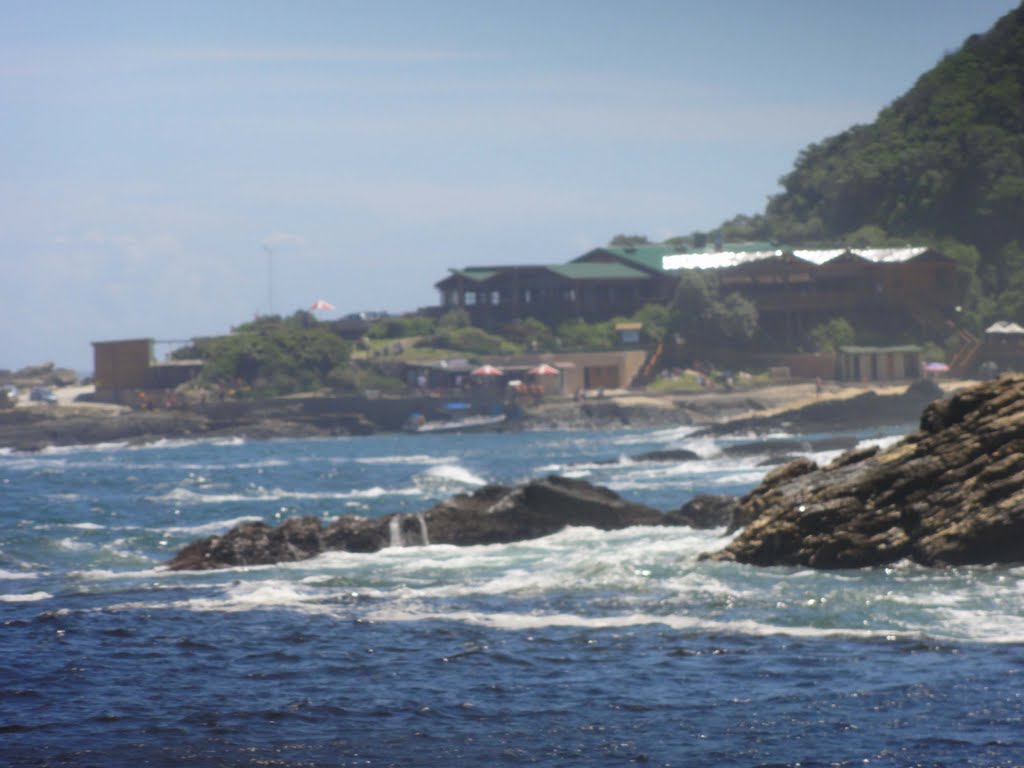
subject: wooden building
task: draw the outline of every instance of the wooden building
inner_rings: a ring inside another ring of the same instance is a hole
[[[954,260],[936,251],[921,247],[874,249],[767,249],[761,243],[724,250],[678,253],[665,244],[595,248],[565,265],[456,268],[438,284],[442,311],[460,307],[468,311],[475,325],[494,329],[513,319],[533,317],[551,325],[577,318],[593,322],[629,315],[648,303],[667,304],[673,298],[681,270],[713,271],[723,293],[736,292],[753,302],[759,311],[759,326],[768,341],[781,350],[802,345],[813,327],[838,315],[860,327],[883,330],[912,324],[923,331],[948,334],[964,291]]]
[[[908,345],[906,346],[879,347],[844,346],[839,348],[837,358],[837,379],[841,381],[858,382],[878,382],[911,380],[921,378],[921,347]]]
[[[122,389],[136,390],[146,388],[148,372],[153,356],[153,338],[97,342],[91,342],[94,349],[94,379],[97,396],[103,393],[113,394]],[[116,399],[116,397],[103,397],[100,399]]]
[[[717,274],[722,292],[738,292],[757,306],[761,331],[784,348],[798,344],[817,325],[839,315],[858,327],[884,329],[912,324],[924,331],[947,333],[964,293],[955,262],[945,255],[923,247],[851,250],[845,249],[788,250],[680,254],[665,258],[666,270],[695,269],[712,270]]]
[[[448,277],[435,284],[441,295],[441,311],[461,308],[468,312],[474,325],[487,329],[495,329],[512,320],[532,317],[553,326],[568,320],[582,319],[589,322],[602,321],[617,315],[628,315],[657,300],[656,284],[648,273],[619,263],[571,263],[560,265],[453,269]]]
[[[1024,371],[1024,327],[1017,323],[1008,321],[999,321],[986,328],[982,345],[977,358],[993,366],[995,371],[1001,372],[1010,371]]]
[[[153,359],[154,339],[132,339],[92,343],[94,350],[94,380],[97,400],[109,402],[137,402],[137,392],[169,391],[197,376],[202,370],[202,361],[194,360],[172,361],[157,364]]]

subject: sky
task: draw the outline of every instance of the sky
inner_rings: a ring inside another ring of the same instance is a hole
[[[438,303],[435,285],[454,267],[566,262],[624,232],[662,239],[713,227],[739,213],[760,213],[802,148],[874,116],[969,35],[987,31],[1017,0],[632,0],[465,1],[461,0],[241,2],[0,0],[0,334],[0,369],[48,362],[90,373],[93,341],[153,337],[160,357],[178,340],[221,333],[262,313],[290,314],[322,298],[337,306],[323,320],[363,310],[406,311]]]

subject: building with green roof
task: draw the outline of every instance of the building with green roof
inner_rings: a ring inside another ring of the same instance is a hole
[[[514,319],[533,317],[553,326],[567,320],[604,321],[617,316],[630,316],[648,303],[667,304],[672,300],[681,272],[713,273],[723,293],[737,293],[757,306],[760,335],[770,347],[791,348],[807,342],[808,335],[815,325],[838,316],[883,335],[891,328],[914,327],[933,333],[945,332],[956,319],[956,307],[961,304],[963,289],[954,260],[924,246],[852,251],[847,249],[795,250],[764,242],[725,243],[730,250],[708,248],[677,254],[677,248],[663,244],[598,247],[564,264],[548,265],[472,267],[454,270],[436,285],[441,294],[441,309],[464,308],[478,327],[496,329]]]
[[[657,282],[648,271],[617,261],[576,262],[564,264],[452,269],[449,276],[435,284],[441,295],[441,309],[445,311],[456,308],[466,309],[475,326],[494,329],[515,319],[532,317],[553,325],[569,320],[582,319],[588,322],[600,322],[615,316],[632,314],[646,304],[658,300]]]

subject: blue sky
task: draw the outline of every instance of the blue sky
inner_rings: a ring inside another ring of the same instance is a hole
[[[142,337],[169,340],[219,333],[262,312],[290,313],[323,297],[338,307],[324,318],[365,309],[407,310],[436,303],[434,284],[456,266],[564,262],[620,233],[643,233],[655,240],[710,228],[738,213],[760,212],[803,146],[873,117],[938,60],[1017,5],[1011,0],[694,0],[461,2],[30,2],[0,0],[0,369],[50,360],[87,372],[93,367],[90,341]]]

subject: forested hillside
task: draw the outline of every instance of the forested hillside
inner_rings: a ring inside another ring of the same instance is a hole
[[[1024,4],[1001,19],[988,33],[971,36],[960,50],[945,57],[907,92],[880,113],[874,124],[857,126],[803,149],[790,173],[780,180],[784,191],[771,199],[763,216],[740,216],[722,226],[726,238],[770,239],[794,245],[823,242],[865,246],[912,239],[941,245],[977,275],[974,309],[979,317],[1024,316],[1024,14]]]

